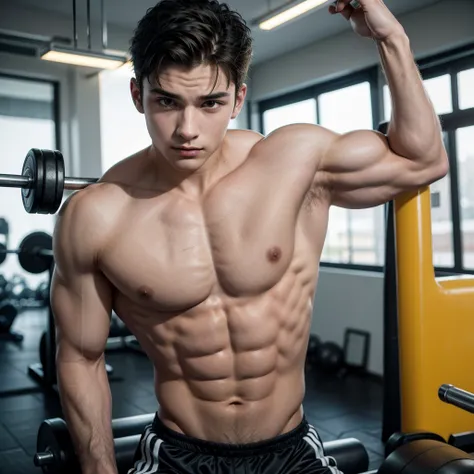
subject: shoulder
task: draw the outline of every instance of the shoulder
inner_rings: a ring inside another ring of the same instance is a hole
[[[269,143],[281,143],[286,141],[294,146],[299,146],[303,147],[309,145],[314,149],[315,147],[320,150],[324,150],[331,142],[335,138],[336,134],[328,129],[318,125],[306,123],[296,123],[279,127],[268,135],[265,140]]]
[[[254,146],[265,138],[264,135],[252,130],[236,129],[232,130],[228,130],[226,136],[227,143],[231,146],[241,149],[246,149],[251,150]]]
[[[118,186],[126,186],[135,187],[140,185],[144,177],[149,176],[148,170],[146,169],[149,165],[149,161],[146,158],[149,148],[146,148],[119,161],[107,170],[101,178],[99,182],[104,183],[114,184]]]
[[[75,192],[66,199],[60,209],[56,223],[55,234],[56,238],[73,239],[78,235],[83,239],[89,241],[93,239],[97,240],[113,225],[114,219],[119,213],[118,209],[124,201],[123,193],[114,185],[107,183],[97,183]]]
[[[315,173],[319,168],[336,136],[334,132],[318,125],[308,124],[291,124],[279,128],[273,131],[255,145],[252,151],[252,157],[259,160],[264,159],[265,161],[269,160],[273,163],[283,165],[289,162],[293,164],[298,164]]]
[[[77,258],[82,261],[97,260],[99,253],[106,245],[114,231],[120,223],[126,213],[124,212],[132,199],[134,185],[139,175],[140,159],[136,157],[129,157],[119,162],[104,174],[98,182],[71,194],[63,203],[58,213],[54,233],[54,243],[55,259],[61,261],[61,255],[71,254],[68,258]]]

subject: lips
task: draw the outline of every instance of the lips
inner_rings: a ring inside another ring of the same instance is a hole
[[[182,157],[195,157],[199,155],[200,151],[203,149],[191,147],[176,147],[173,149],[177,150]]]

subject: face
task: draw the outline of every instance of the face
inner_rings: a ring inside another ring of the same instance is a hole
[[[131,92],[137,110],[145,115],[146,125],[154,146],[161,156],[176,170],[194,171],[199,169],[213,156],[218,152],[223,142],[230,120],[237,117],[243,105],[247,89],[245,84],[235,97],[235,83],[228,86],[226,74],[220,69],[217,84],[215,67],[201,65],[193,69],[185,69],[177,67],[170,67],[161,74],[159,83],[152,79],[143,81],[143,93],[142,97],[136,79],[131,80]]]

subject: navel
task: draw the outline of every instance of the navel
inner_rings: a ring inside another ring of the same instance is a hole
[[[270,248],[267,253],[267,257],[270,262],[277,262],[281,259],[282,253],[281,249],[279,247],[275,246],[275,247]]]
[[[143,299],[147,300],[152,298],[153,294],[153,290],[149,287],[144,285],[145,286],[141,286],[138,290],[138,294],[141,299]]]

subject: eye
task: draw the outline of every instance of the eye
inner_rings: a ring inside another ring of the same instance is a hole
[[[224,103],[214,100],[210,100],[206,102],[203,105],[207,108],[215,109],[216,108],[220,105],[224,105]]]
[[[169,98],[163,97],[157,99],[158,104],[163,107],[168,108],[172,107],[174,104],[174,100]]]

